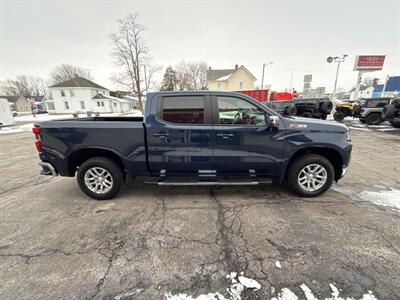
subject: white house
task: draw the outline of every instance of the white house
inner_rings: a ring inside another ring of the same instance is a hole
[[[46,103],[46,107],[50,114],[84,113],[90,111],[90,112],[111,113],[121,113],[128,112],[130,108],[130,103],[126,100],[110,96],[110,91],[106,88],[99,85],[87,79],[76,75],[74,78],[49,87]]]

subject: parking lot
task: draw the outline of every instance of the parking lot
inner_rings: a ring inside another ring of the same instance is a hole
[[[354,147],[351,165],[346,177],[322,196],[312,199],[298,198],[277,186],[239,187],[159,187],[131,181],[116,199],[101,202],[90,199],[80,191],[74,178],[43,178],[39,175],[38,158],[33,146],[33,134],[26,132],[0,135],[1,150],[0,155],[0,272],[0,299],[193,299],[202,295],[202,300],[219,294],[229,299],[298,299],[323,299],[327,298],[338,299],[400,299],[400,130],[391,130],[387,127],[370,127],[364,124],[349,121]],[[262,288],[251,289],[242,284],[243,291],[235,291],[235,280],[227,277],[232,271],[257,281]]]

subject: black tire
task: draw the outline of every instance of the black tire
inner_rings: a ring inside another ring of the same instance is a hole
[[[302,117],[308,118],[312,118],[313,116],[311,112],[303,112],[302,115]]]
[[[344,120],[345,116],[346,115],[342,112],[335,112],[334,116],[333,116],[335,121],[340,122],[342,122]]]
[[[400,121],[390,121],[391,126],[395,128],[400,128]]]
[[[366,119],[365,120],[366,124],[371,125],[378,125],[384,121],[379,113],[373,113],[369,115],[368,115]]]
[[[395,106],[391,104],[389,104],[385,106],[382,111],[382,119],[385,120],[392,120],[394,118],[396,111]]]
[[[366,120],[364,119],[359,119],[361,123],[366,123]]]
[[[321,117],[322,120],[326,120],[327,119],[327,115],[325,114],[324,113]]]
[[[124,181],[124,177],[123,172],[119,166],[113,160],[103,157],[95,157],[89,159],[82,164],[79,168],[77,175],[77,181],[81,189],[85,194],[94,199],[99,200],[104,200],[111,199],[116,196],[119,192],[122,186]],[[95,168],[100,168],[106,170],[112,178],[112,181],[110,190],[104,193],[97,193],[93,191],[86,185],[85,180],[85,175],[88,171],[88,170]]]
[[[307,154],[299,157],[294,160],[291,164],[287,172],[286,181],[288,185],[292,192],[299,196],[304,197],[314,197],[319,195],[323,193],[329,189],[332,184],[334,177],[334,168],[329,160],[324,157],[320,155],[314,154]],[[317,164],[321,166],[325,169],[327,177],[326,181],[321,187],[314,191],[308,191],[301,186],[299,182],[298,178],[302,169],[311,164]]]
[[[322,102],[321,101],[320,107],[321,111],[325,114],[329,114],[332,111],[333,107],[333,103],[331,101],[327,100]]]

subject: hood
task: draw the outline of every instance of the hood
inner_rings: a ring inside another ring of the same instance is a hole
[[[285,126],[287,130],[300,130],[330,132],[341,132],[345,133],[345,132],[349,131],[349,128],[343,124],[337,122],[332,120],[332,121],[316,119],[305,118],[297,117],[292,118],[283,118],[286,126]]]

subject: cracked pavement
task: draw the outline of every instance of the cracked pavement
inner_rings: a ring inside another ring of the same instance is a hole
[[[161,187],[130,181],[116,199],[101,202],[89,199],[79,189],[74,178],[42,178],[36,165],[38,158],[34,148],[32,134],[26,133],[0,136],[1,151],[0,156],[0,272],[0,299],[165,299],[165,293],[184,293],[195,296],[211,292],[225,293],[228,281],[225,275],[231,272],[241,272],[259,282],[262,287],[259,291],[247,290],[242,295],[242,299],[271,299],[283,287],[289,288],[300,297],[304,297],[300,285],[304,282],[319,299],[330,296],[329,282],[342,289],[341,296],[358,298],[371,289],[378,299],[400,299],[400,212],[387,207],[381,207],[359,199],[356,194],[365,190],[378,190],[383,187],[400,189],[400,135],[377,132],[352,132],[354,147],[352,162],[347,177],[322,196],[312,199],[298,198],[279,186],[241,187]],[[275,261],[280,261],[282,269],[275,267]]]

